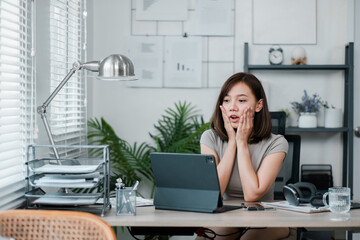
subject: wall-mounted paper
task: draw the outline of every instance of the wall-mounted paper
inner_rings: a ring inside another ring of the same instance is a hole
[[[197,87],[202,87],[201,81],[202,75],[202,39],[199,37],[166,37],[165,40],[165,68],[164,83],[165,87],[182,87],[186,88]]]
[[[134,64],[135,74],[139,79],[136,81],[126,81],[127,86],[136,87],[162,87],[163,60],[163,37],[143,37],[137,36],[135,37],[129,37],[127,46],[128,46],[127,54]]]
[[[194,13],[194,30],[193,34],[196,35],[222,36],[228,36],[233,35],[234,17],[234,11],[232,11],[233,0],[197,0]]]
[[[316,0],[253,0],[253,44],[316,44]]]
[[[184,0],[136,0],[136,20],[186,20],[187,18],[188,5],[188,1]]]

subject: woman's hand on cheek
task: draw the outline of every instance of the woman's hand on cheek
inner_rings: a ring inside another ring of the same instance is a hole
[[[237,131],[236,140],[239,141],[243,141],[247,142],[248,140],[248,138],[252,131],[253,127],[254,115],[254,111],[252,107],[246,107],[244,111],[244,112],[240,118],[239,125]]]
[[[229,139],[228,141],[236,140],[235,139],[236,136],[235,131],[231,125],[230,121],[227,115],[226,109],[221,105],[220,104],[221,113],[222,111],[222,116],[224,123],[224,127],[227,133]]]

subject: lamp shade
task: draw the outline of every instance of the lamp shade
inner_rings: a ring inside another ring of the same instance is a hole
[[[130,59],[125,56],[118,54],[114,54],[105,58],[99,62],[99,73],[97,77],[98,79],[103,80],[137,80],[134,73],[134,68],[133,64]]]

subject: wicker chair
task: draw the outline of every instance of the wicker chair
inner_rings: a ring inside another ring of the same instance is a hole
[[[89,213],[70,211],[46,210],[22,210],[9,210],[0,213],[0,236],[9,238],[13,238],[17,240],[43,240],[58,239],[65,240],[69,239],[104,240],[115,240],[116,238],[113,230],[106,222],[99,217]]]

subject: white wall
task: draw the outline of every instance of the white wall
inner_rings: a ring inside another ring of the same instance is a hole
[[[89,117],[104,117],[114,128],[120,137],[132,142],[151,142],[148,132],[154,132],[153,126],[161,117],[166,107],[173,107],[175,102],[182,101],[189,101],[198,107],[204,115],[205,120],[209,120],[220,88],[183,89],[157,88],[127,88],[124,83],[112,82],[101,82],[96,80],[89,84]],[[269,83],[269,91],[270,109],[290,108],[289,102],[300,99],[303,89],[307,89],[311,93],[317,92],[324,99],[338,107],[343,107],[343,72],[314,71],[294,72],[287,71],[275,72],[253,72],[264,82]],[[317,0],[317,45],[303,45],[306,50],[309,64],[343,64],[345,45],[352,40],[353,32],[353,19],[348,17],[348,1],[336,0]],[[100,59],[112,53],[125,53],[125,38],[130,35],[135,23],[131,23],[131,8],[136,5],[129,0],[104,0],[100,1],[89,1],[87,5],[92,5],[93,11],[89,16],[92,44],[89,48],[89,60],[95,60]],[[302,135],[301,163],[331,163],[333,167],[335,184],[341,184],[342,162],[342,155],[341,134],[308,133]],[[235,0],[235,15],[234,56],[234,72],[243,71],[243,42],[249,42],[250,48],[250,63],[257,64],[268,64],[268,50],[271,45],[252,45],[252,0]],[[290,64],[291,52],[295,45],[282,45],[285,55],[285,64]],[[225,81],[227,77],[220,74],[221,81]],[[194,6],[194,0],[189,0],[190,6]],[[221,45],[221,37],[215,40]],[[140,30],[148,25],[137,26]],[[279,7],[279,12],[287,10]]]
[[[36,46],[35,45],[36,53],[36,94],[37,92],[36,101],[36,106],[41,106],[48,97],[49,97],[50,93],[49,88],[50,90],[50,64],[49,60],[50,52],[50,45],[48,37],[39,37],[42,36],[48,36],[48,30],[50,27],[50,20],[49,16],[50,2],[41,0],[36,2],[36,42],[35,40]],[[38,139],[36,139],[36,144],[49,144],[48,137],[39,114],[37,114],[36,117],[38,132]]]

